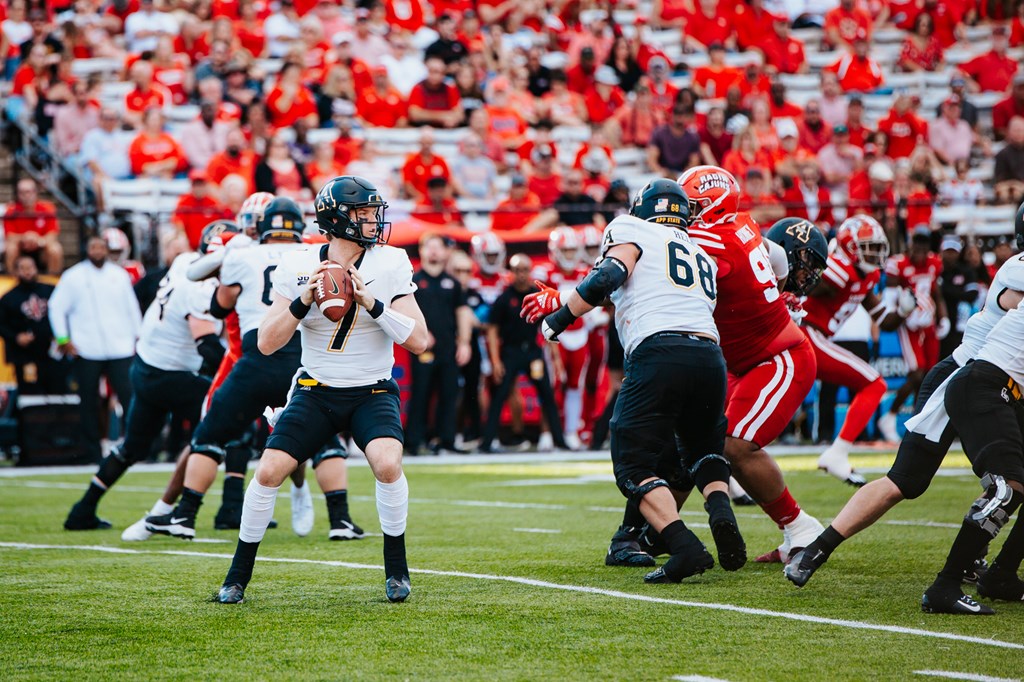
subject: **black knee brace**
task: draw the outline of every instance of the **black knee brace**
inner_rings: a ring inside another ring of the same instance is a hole
[[[1014,512],[1021,503],[1022,496],[1011,488],[1003,477],[996,474],[986,473],[981,480],[981,484],[985,491],[980,497],[975,500],[965,517],[965,522],[976,526],[995,538]]]
[[[731,472],[730,463],[720,454],[709,454],[702,457],[689,468],[689,474],[698,490],[701,491],[712,482],[728,482]]]
[[[661,478],[657,478],[639,486],[630,479],[625,479],[619,486],[621,491],[627,498],[632,499],[638,506],[643,497],[652,491],[657,488],[664,487],[669,488],[668,482]]]
[[[193,443],[191,447],[191,453],[205,456],[211,458],[219,465],[224,461],[226,454],[225,449],[219,446],[208,444],[203,444]]]
[[[331,458],[339,458],[347,460],[349,454],[343,446],[341,447],[326,448],[319,451],[312,459],[312,467],[315,469],[324,461]]]

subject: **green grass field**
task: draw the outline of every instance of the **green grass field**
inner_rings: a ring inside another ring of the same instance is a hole
[[[121,543],[120,532],[151,506],[168,475],[130,472],[102,503],[101,513],[116,529],[73,534],[60,529],[65,513],[89,480],[88,474],[0,477],[0,680],[189,679],[654,680],[715,678],[723,680],[803,680],[932,679],[914,671],[947,671],[956,679],[1013,679],[1021,676],[1024,659],[1024,604],[996,603],[996,617],[928,616],[919,610],[920,595],[942,563],[964,511],[980,489],[970,472],[947,470],[922,499],[899,506],[878,525],[844,545],[806,588],[799,591],[783,579],[780,565],[749,564],[736,574],[716,569],[678,585],[644,585],[644,569],[605,568],[602,559],[624,501],[610,480],[608,461],[586,461],[498,464],[406,462],[412,497],[407,537],[414,592],[409,602],[393,606],[384,600],[380,537],[345,543],[328,542],[324,504],[317,499],[317,525],[311,537],[297,538],[290,530],[287,484],[276,509],[281,528],[269,531],[243,606],[223,606],[207,602],[226,571],[237,533],[211,530],[219,499],[211,494],[200,515],[199,537],[221,543],[188,543],[160,536],[143,543]],[[812,458],[784,458],[791,489],[806,509],[824,521],[836,513],[853,490],[813,470]],[[371,532],[378,532],[369,469],[351,468],[352,517]],[[778,544],[782,536],[758,510],[738,509],[751,557]],[[711,545],[702,510],[692,499],[683,518]],[[854,458],[858,466],[885,466],[890,457]],[[966,466],[962,457],[949,457],[951,466]]]

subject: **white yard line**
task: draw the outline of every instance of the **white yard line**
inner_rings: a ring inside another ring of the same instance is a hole
[[[729,612],[758,617],[769,617],[849,629],[892,633],[941,640],[953,641],[1003,649],[1024,650],[1024,644],[937,631],[843,619],[839,619],[719,603],[706,603],[652,596],[586,586],[556,583],[523,577],[428,569],[411,569],[411,573],[515,584],[551,590],[594,595],[629,601],[670,605],[698,609]],[[171,555],[230,560],[233,555],[208,552],[162,550],[139,550],[105,546],[60,545],[0,542],[0,548],[25,551],[42,550],[87,551],[126,555]],[[382,571],[381,566],[348,562],[290,558],[258,557],[261,562],[328,566],[360,570]]]
[[[669,679],[679,682],[728,682],[728,680],[700,675],[676,675]]]
[[[929,670],[918,670],[913,673],[919,675],[971,682],[1020,682],[1020,678],[1008,678],[996,677],[972,673]]]
[[[515,532],[531,533],[540,534],[560,534],[562,531],[558,529],[532,528],[513,528],[512,530]]]

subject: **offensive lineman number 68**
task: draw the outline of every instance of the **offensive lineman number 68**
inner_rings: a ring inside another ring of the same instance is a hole
[[[695,268],[701,288],[710,300],[715,300],[716,295],[714,271],[707,257],[701,252],[691,253],[682,242],[668,242],[668,274],[670,278],[677,286],[687,289],[691,288],[696,284],[694,272]]]

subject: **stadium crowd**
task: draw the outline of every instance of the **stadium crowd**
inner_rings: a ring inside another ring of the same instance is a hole
[[[196,248],[205,224],[237,214],[245,198],[257,190],[293,198],[306,207],[327,180],[343,173],[368,177],[397,207],[395,236],[436,230],[437,236],[418,239],[423,281],[464,291],[448,317],[429,320],[434,339],[447,338],[435,374],[422,371],[423,356],[411,359],[413,452],[432,438],[435,449],[454,449],[496,437],[478,395],[482,384],[510,397],[512,432],[522,432],[522,413],[534,414],[533,393],[503,388],[508,362],[501,345],[522,332],[488,317],[497,302],[531,286],[523,273],[568,272],[593,260],[601,227],[628,207],[631,192],[651,176],[673,177],[698,164],[720,165],[741,181],[741,206],[765,227],[785,215],[810,219],[829,237],[848,214],[869,213],[884,226],[894,255],[925,230],[944,263],[942,287],[953,327],[942,348],[952,348],[968,316],[980,306],[993,271],[1012,254],[1011,239],[961,239],[933,214],[938,208],[1017,204],[1024,196],[1024,76],[1011,52],[1024,44],[1024,2],[984,3],[968,0],[777,2],[758,0],[662,0],[614,3],[469,0],[262,1],[258,0],[11,0],[0,3],[0,51],[4,56],[5,117],[32,125],[70,165],[87,177],[102,210],[112,183],[129,180],[188,183],[161,232],[164,264],[185,248]],[[557,392],[535,389],[546,410],[557,400],[560,418],[547,418],[543,445],[600,444],[605,395],[616,389],[603,370],[606,320],[597,320],[581,336],[585,353],[567,365],[555,358],[540,368],[518,357],[515,366],[537,385],[551,372]],[[64,270],[55,208],[24,178],[3,217],[6,272],[14,274],[23,254],[52,276]],[[427,424],[430,381],[445,405],[462,390],[458,424]],[[137,281],[144,271],[130,259],[132,235],[106,230],[104,239]],[[508,261],[518,240],[549,245]],[[152,271],[140,286],[143,310],[155,291]],[[924,90],[907,87],[909,76],[934,74]],[[383,131],[418,128],[395,144]],[[873,340],[870,324],[850,344]],[[928,93],[949,90],[932,110]],[[789,91],[797,82],[812,83],[797,96]],[[483,223],[466,206],[486,212]]]

